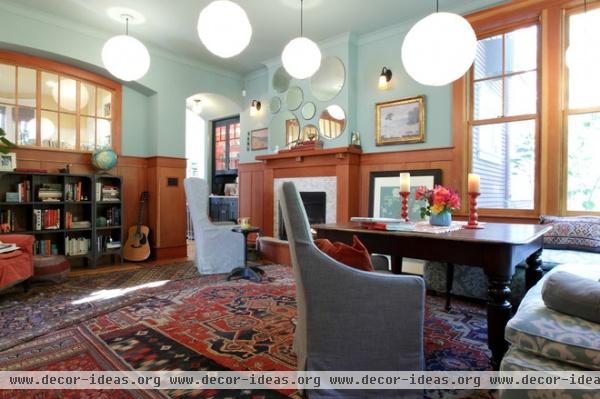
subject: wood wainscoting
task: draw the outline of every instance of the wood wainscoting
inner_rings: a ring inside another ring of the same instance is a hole
[[[186,222],[185,195],[183,184],[186,168],[186,160],[181,158],[120,156],[117,166],[109,173],[123,177],[123,225],[126,233],[126,229],[137,222],[140,196],[142,192],[149,191],[148,205],[145,210],[144,218],[151,231],[150,237],[154,259],[178,258],[186,256],[187,249],[186,240]],[[90,154],[67,151],[45,151],[40,149],[18,148],[13,151],[17,153],[17,166],[23,168],[41,168],[55,173],[69,163],[71,173],[95,173],[90,161]],[[170,179],[176,179],[177,186],[169,186]]]
[[[343,147],[330,149],[262,156],[256,157],[261,161],[239,165],[240,197],[240,216],[250,216],[253,224],[261,227],[264,235],[269,236],[273,235],[273,190],[275,178],[290,177],[336,176],[338,185],[337,216],[338,222],[347,222],[351,216],[367,216],[369,212],[370,172],[436,169],[442,169],[442,185],[460,189],[467,183],[464,177],[464,158],[460,153],[459,147],[452,147],[421,150],[375,153],[363,153],[353,147]],[[479,218],[483,221],[496,222],[537,223],[536,218],[486,216]],[[468,209],[463,200],[463,209],[455,215],[457,220],[465,219]],[[455,136],[455,141],[460,142],[460,138]]]

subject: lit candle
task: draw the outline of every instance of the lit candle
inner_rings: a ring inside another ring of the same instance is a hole
[[[408,173],[400,173],[400,192],[410,192],[410,174]]]
[[[477,174],[470,173],[469,175],[468,173],[468,192],[479,193],[480,191],[480,176]]]

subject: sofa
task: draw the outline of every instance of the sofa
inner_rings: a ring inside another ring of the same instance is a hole
[[[544,216],[539,219],[541,224],[551,224],[554,228],[544,236],[544,250],[542,253],[543,269],[546,273],[561,264],[591,264],[600,265],[600,217],[592,216],[566,217]],[[465,297],[487,300],[487,278],[482,268],[463,265],[455,265],[452,294]],[[424,277],[428,291],[440,293],[446,293],[446,265],[438,262],[426,262],[424,268]],[[525,284],[525,276],[526,264],[522,263],[516,267],[511,286],[511,301],[514,307],[518,306],[526,291]]]
[[[0,291],[5,290],[28,279],[33,276],[33,249],[34,237],[25,235],[1,235],[0,240],[5,243],[15,243],[20,249],[11,252],[0,254]]]
[[[581,371],[585,370],[600,371],[600,324],[553,310],[546,306],[542,297],[542,288],[545,281],[551,274],[564,271],[596,281],[600,280],[600,265],[578,264],[565,264],[556,267],[542,278],[524,297],[516,314],[506,325],[505,336],[511,346],[503,359],[500,367],[500,371]],[[596,398],[591,390],[543,390],[543,397],[564,399],[587,398]],[[501,399],[514,399],[540,397],[539,392],[524,390],[501,390]]]

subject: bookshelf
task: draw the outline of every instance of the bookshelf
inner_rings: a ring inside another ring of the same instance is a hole
[[[0,225],[9,226],[9,234],[26,234],[35,236],[34,252],[40,256],[57,255],[66,255],[75,264],[82,264],[87,267],[94,267],[108,259],[114,263],[116,256],[122,263],[122,250],[123,232],[121,219],[123,213],[122,190],[122,181],[120,177],[105,175],[0,172]],[[5,233],[0,232],[0,241]]]

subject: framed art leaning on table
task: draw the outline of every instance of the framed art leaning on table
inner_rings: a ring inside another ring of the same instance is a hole
[[[442,178],[442,169],[428,169],[426,170],[414,170],[374,172],[370,172],[369,197],[369,217],[384,218],[399,218],[401,214],[400,181],[399,173],[410,173],[411,177],[410,193],[408,201],[408,214],[409,220],[414,221],[422,220],[420,216],[420,204],[414,200],[414,194],[418,187],[423,186],[428,188],[432,188],[436,185],[441,184]]]

